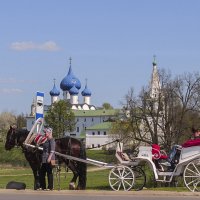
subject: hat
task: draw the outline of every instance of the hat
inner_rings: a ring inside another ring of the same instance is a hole
[[[45,128],[44,131],[45,134],[51,134],[52,132],[52,128]]]

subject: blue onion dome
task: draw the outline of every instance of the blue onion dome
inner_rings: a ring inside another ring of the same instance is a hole
[[[70,95],[78,95],[79,91],[74,84],[73,86],[69,91]]]
[[[50,92],[50,95],[53,96],[59,96],[60,95],[60,91],[56,88],[55,83],[55,78],[54,80],[54,84],[53,88]]]
[[[87,79],[86,82],[85,88],[82,92],[82,94],[81,92],[82,96],[91,96],[92,93],[91,92],[88,88],[87,85]]]
[[[72,71],[71,63],[70,62],[70,67],[68,73],[63,79],[60,84],[60,88],[64,91],[67,91],[65,90],[69,91],[74,85],[75,83],[75,87],[78,89],[82,88],[81,87],[81,83],[79,79],[75,77]]]

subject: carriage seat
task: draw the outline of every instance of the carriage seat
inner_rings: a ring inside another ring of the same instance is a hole
[[[34,143],[35,141],[36,145],[40,145],[46,142],[47,141],[47,137],[46,136],[41,134],[36,134],[38,135],[34,138]]]
[[[127,154],[123,152],[123,143],[118,142],[117,145],[116,151],[115,155],[117,159],[118,159],[120,163],[127,162],[131,161],[131,160]]]
[[[153,160],[168,159],[168,156],[164,150],[160,150],[160,146],[156,144],[152,144],[152,158]]]

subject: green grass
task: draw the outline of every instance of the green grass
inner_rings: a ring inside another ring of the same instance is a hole
[[[26,183],[28,189],[33,189],[33,175],[28,163],[25,159],[24,155],[22,152],[21,148],[15,148],[10,151],[5,151],[4,144],[0,142],[0,164],[1,162],[0,171],[0,188],[5,188],[7,183],[10,181],[17,181]],[[100,171],[92,171],[88,172],[87,177],[87,189],[101,190],[105,189],[106,190],[111,190],[108,181],[109,170],[102,170]],[[154,188],[152,171],[149,170],[149,167],[143,165],[143,169],[144,169],[147,176],[147,182],[146,186],[148,189],[155,190],[178,191],[189,191],[183,186],[183,182],[180,176],[179,181],[178,187],[163,187],[163,184],[158,183],[156,188]],[[87,157],[91,159],[109,163],[116,163],[115,152],[110,152],[102,150],[87,150]],[[72,172],[65,172],[64,167],[61,170],[61,178],[60,182],[61,186],[61,189],[67,189],[70,181],[72,177]],[[55,189],[58,189],[58,182],[55,176]],[[89,169],[95,166],[89,165],[88,164],[88,169]]]
[[[1,167],[0,170],[0,188],[5,188],[7,183],[11,181],[17,181],[26,183],[27,189],[33,189],[33,177],[32,172],[30,168],[15,168],[17,167],[9,168],[5,168]],[[107,170],[104,170],[100,171],[88,172],[87,177],[87,189],[110,189],[108,181],[108,175],[109,171]],[[65,168],[61,168],[60,181],[61,189],[68,189],[68,186],[70,181],[72,177],[72,173],[70,172],[65,172]],[[57,175],[54,175],[54,179],[55,189],[58,189],[58,180],[56,176]]]
[[[29,166],[28,163],[25,158],[21,148],[13,148],[12,150],[8,151],[5,150],[4,145],[1,141],[0,144],[0,163],[3,164],[9,164],[13,166],[22,166],[24,167]]]
[[[189,190],[185,187],[181,186],[183,187],[160,187],[152,188],[148,188],[149,190],[158,191],[168,191],[183,192],[189,192]]]
[[[6,168],[2,167],[0,167],[0,188],[4,189],[5,188],[7,183],[11,181],[17,181],[26,183],[27,189],[33,189],[33,177],[32,172],[30,168],[24,168],[18,167]],[[94,190],[109,190],[111,191],[108,180],[109,170],[105,169],[107,170],[93,171],[89,171],[87,174],[87,189]],[[66,190],[72,177],[72,173],[70,171],[66,173],[64,168],[61,168],[60,181],[60,186],[61,190]],[[148,190],[163,191],[177,191],[179,192],[188,191],[185,187],[181,186],[175,187],[162,187],[164,186],[160,184],[159,183],[155,189],[152,185],[148,186],[146,186]],[[55,174],[54,176],[54,180],[55,190],[59,189],[58,184],[58,180]],[[148,176],[147,180],[151,181]]]
[[[109,163],[116,163],[115,152],[111,152],[103,150],[87,150],[87,152],[86,153],[88,158],[104,162]]]

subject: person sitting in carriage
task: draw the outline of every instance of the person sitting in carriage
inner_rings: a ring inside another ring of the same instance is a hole
[[[189,147],[196,146],[200,145],[200,128],[195,128],[197,129],[193,128],[192,129],[193,137],[185,142],[185,143],[182,144],[182,147],[186,148]]]
[[[176,167],[175,166],[178,162],[179,157],[180,155],[180,151],[182,148],[186,148],[194,146],[196,146],[200,145],[200,128],[192,128],[192,132],[193,134],[192,138],[186,141],[181,145],[174,145],[171,150],[169,154],[168,162],[171,164],[170,167],[171,171],[172,170]]]
[[[152,145],[152,154],[154,155],[153,159],[156,166],[159,170],[162,170],[160,165],[160,161],[157,160],[166,160],[166,162],[162,162],[161,164],[168,166],[168,170],[171,171],[173,171],[174,170],[176,165],[179,161],[179,159],[181,151],[182,148],[186,148],[194,146],[196,146],[200,145],[200,128],[192,128],[192,132],[193,134],[192,138],[186,141],[181,145],[179,145],[175,144],[170,151],[168,157],[167,155],[159,154],[158,158],[155,157],[155,156],[158,151],[160,152],[160,146],[155,144]]]

